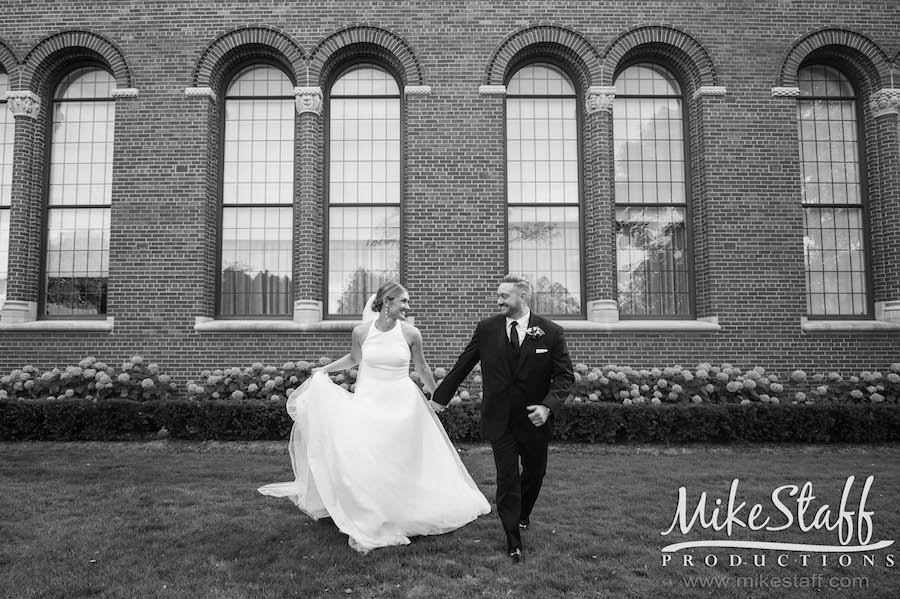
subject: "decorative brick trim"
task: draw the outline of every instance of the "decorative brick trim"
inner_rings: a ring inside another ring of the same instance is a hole
[[[591,86],[588,90],[585,103],[587,115],[590,115],[600,111],[611,112],[614,101],[616,88],[613,86]]]
[[[877,118],[890,115],[896,115],[900,114],[900,88],[883,88],[871,94],[869,102],[870,108],[874,117]]]
[[[139,96],[139,90],[136,88],[117,88],[112,90],[111,94],[113,98],[133,98]]]
[[[716,69],[709,55],[701,43],[694,37],[685,31],[668,24],[644,23],[630,28],[619,35],[606,46],[601,53],[602,61],[602,85],[613,85],[616,72],[619,65],[630,57],[647,52],[668,56],[692,77],[692,88],[719,85]]]
[[[798,97],[800,94],[800,88],[796,86],[779,86],[771,88],[771,97]]]
[[[506,85],[481,85],[478,90],[480,95],[506,95]]]
[[[129,67],[120,48],[110,40],[94,32],[79,30],[73,30],[57,33],[39,42],[26,56],[21,68],[20,88],[36,90],[41,86],[36,84],[35,77],[38,73],[46,70],[45,65],[55,56],[64,57],[69,54],[74,54],[80,51],[87,50],[99,56],[111,70],[118,88],[132,88],[132,79]]]
[[[214,91],[211,87],[206,86],[202,87],[189,87],[185,89],[185,95],[192,97],[206,97],[213,101],[217,100],[216,99],[216,95]]]
[[[19,60],[13,51],[2,41],[0,41],[0,70],[9,75],[10,81],[10,87],[15,90],[18,86],[17,78],[19,74]]]
[[[203,53],[198,61],[193,74],[192,81],[194,87],[210,87],[215,89],[218,85],[217,76],[222,71],[224,66],[235,53],[258,51],[275,55],[287,66],[289,65],[294,81],[301,81],[306,71],[305,53],[298,42],[291,36],[282,30],[267,26],[248,26],[231,30],[214,40]]]
[[[321,117],[323,104],[323,96],[321,87],[294,87],[295,98],[295,103],[298,114],[302,114],[306,112],[312,113]]]
[[[409,95],[430,95],[432,90],[431,86],[425,85],[418,85],[414,86],[404,86],[404,94]]]
[[[600,57],[595,48],[584,35],[570,27],[559,24],[547,23],[537,23],[521,27],[509,34],[499,45],[488,60],[483,80],[483,85],[500,85],[504,83],[509,72],[523,55],[538,54],[550,54],[568,64],[579,73],[581,88],[585,89],[598,83],[600,78]]]
[[[853,54],[861,55],[878,74],[881,80],[879,86],[890,82],[890,62],[886,54],[880,47],[867,37],[848,29],[826,26],[813,31],[797,39],[782,56],[779,72],[775,79],[774,86],[794,87],[798,85],[797,77],[799,68],[802,63],[809,55],[817,50],[826,46],[841,46],[849,50],[847,57],[851,62],[859,62]]]
[[[692,99],[695,100],[700,97],[707,96],[724,96],[727,94],[727,90],[725,86],[704,86],[706,85],[696,88],[692,95]]]
[[[40,99],[37,95],[30,91],[7,91],[6,96],[8,107],[11,113],[15,116],[27,117],[35,120],[40,110]]]
[[[317,45],[310,55],[307,81],[308,85],[325,85],[328,74],[335,63],[341,62],[344,57],[375,56],[383,59],[391,64],[398,72],[404,86],[425,86],[424,69],[409,43],[397,34],[383,27],[361,24],[356,24],[339,29],[329,35]]]

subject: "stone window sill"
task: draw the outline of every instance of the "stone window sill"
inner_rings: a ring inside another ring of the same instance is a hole
[[[554,320],[566,331],[589,332],[606,332],[610,333],[625,332],[678,332],[693,333],[716,332],[721,330],[717,316],[713,316],[690,320],[685,319],[673,320],[623,320],[601,321],[577,320]]]
[[[892,322],[880,320],[810,320],[805,317],[801,317],[801,328],[804,333],[854,332],[889,332],[900,333],[900,322]]]
[[[201,332],[350,332],[362,321],[356,320],[324,320],[308,323],[300,323],[293,320],[262,320],[217,319],[197,316],[195,320],[194,330]],[[407,317],[406,322],[414,325],[414,317]]]
[[[114,317],[110,316],[103,320],[64,320],[60,319],[38,320],[10,323],[6,323],[0,322],[0,331],[46,331],[69,332],[112,332],[114,327]]]

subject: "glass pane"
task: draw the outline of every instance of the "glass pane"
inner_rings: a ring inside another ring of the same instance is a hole
[[[5,91],[0,86],[0,208],[9,206],[11,201],[11,189],[14,137],[14,118],[3,100]],[[5,73],[0,75],[6,77]]]
[[[400,134],[400,98],[331,99],[330,133],[329,200],[331,204],[377,203],[382,204],[399,204],[401,187]]]
[[[4,72],[0,72],[0,102],[4,101],[6,92],[9,91],[9,78],[8,74]]]
[[[826,65],[813,65],[799,69],[798,74],[798,84],[801,96],[808,96],[832,98],[851,98],[855,96],[855,92],[849,80],[839,69]]]
[[[293,99],[226,99],[225,105],[224,157],[223,162],[223,204],[247,203],[260,204],[280,204],[289,205],[293,204],[295,111]]]
[[[690,314],[689,297],[689,275],[686,250],[685,210],[679,207],[652,208],[632,207],[616,207],[616,248],[619,310],[624,315],[659,315],[682,316]]]
[[[79,208],[51,207],[48,212],[45,294],[45,314],[66,315],[72,316],[106,314],[109,248],[110,208]]]
[[[330,207],[329,214],[329,255],[328,310],[330,314],[359,317],[368,298],[386,280],[398,280],[400,275],[400,206],[356,207]]]
[[[108,205],[111,200],[115,101],[74,101],[70,102],[54,102],[53,107],[49,194],[50,206],[84,204]]]
[[[811,314],[832,316],[847,315],[862,315],[868,313],[867,290],[865,280],[866,271],[861,207],[836,207],[832,208],[804,207],[804,236],[805,264],[807,275],[807,305]]]
[[[660,95],[681,96],[681,91],[680,85],[674,75],[662,66],[652,63],[639,63],[625,69],[617,77],[615,83],[616,98],[622,95]]]
[[[399,96],[400,92],[396,79],[382,69],[374,65],[366,64],[347,71],[333,84],[331,91],[331,96]]]
[[[575,95],[575,89],[565,74],[555,66],[544,63],[535,63],[519,69],[510,80],[507,86],[507,95],[543,95],[548,96]]]
[[[292,311],[292,207],[223,207],[223,214],[220,299],[220,315],[289,315]]]
[[[86,67],[74,70],[63,78],[55,90],[54,99],[66,99],[111,98],[112,91],[115,87],[115,81],[111,73],[96,67]]]
[[[264,65],[250,65],[238,73],[231,81],[226,93],[229,96],[258,96],[262,97],[283,96],[289,96],[293,97],[294,93],[292,84],[286,73],[276,67]]]
[[[2,307],[3,301],[5,301],[7,285],[8,271],[9,233],[9,226],[10,210],[7,208],[0,208],[0,307]]]
[[[858,173],[859,169],[858,148],[856,137],[855,100],[800,100],[798,104],[799,118],[799,146],[802,178],[801,185],[802,201],[807,204],[816,203],[859,204],[861,200]]]
[[[581,260],[579,210],[578,206],[540,207],[509,206],[508,252],[510,271],[523,274],[529,278],[533,287],[532,307],[538,313],[552,315],[576,315],[581,313]]]
[[[613,119],[614,125],[614,169],[616,185],[616,203],[640,203],[683,204],[686,200],[686,167],[684,153],[682,102],[681,98],[638,98],[616,97],[614,101]]]
[[[510,204],[545,203],[579,204],[578,143],[576,103],[575,98],[507,98],[507,129],[507,166],[508,200]]]

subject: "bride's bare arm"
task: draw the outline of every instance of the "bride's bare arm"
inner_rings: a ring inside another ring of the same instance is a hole
[[[361,357],[361,346],[368,327],[362,326],[357,326],[353,331],[352,336],[351,351],[342,357],[322,367],[312,369],[313,373],[320,371],[327,373],[341,371],[349,369],[359,364]]]
[[[423,382],[426,391],[433,393],[437,386],[432,372],[424,357],[423,342],[421,333],[416,327],[410,327],[410,348],[414,363],[415,370]]]

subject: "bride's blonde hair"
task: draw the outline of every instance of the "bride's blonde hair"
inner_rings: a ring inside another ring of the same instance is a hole
[[[372,311],[377,312],[381,312],[385,300],[391,300],[401,295],[407,291],[404,287],[397,282],[392,280],[390,280],[383,283],[377,290],[374,302],[372,305]]]

